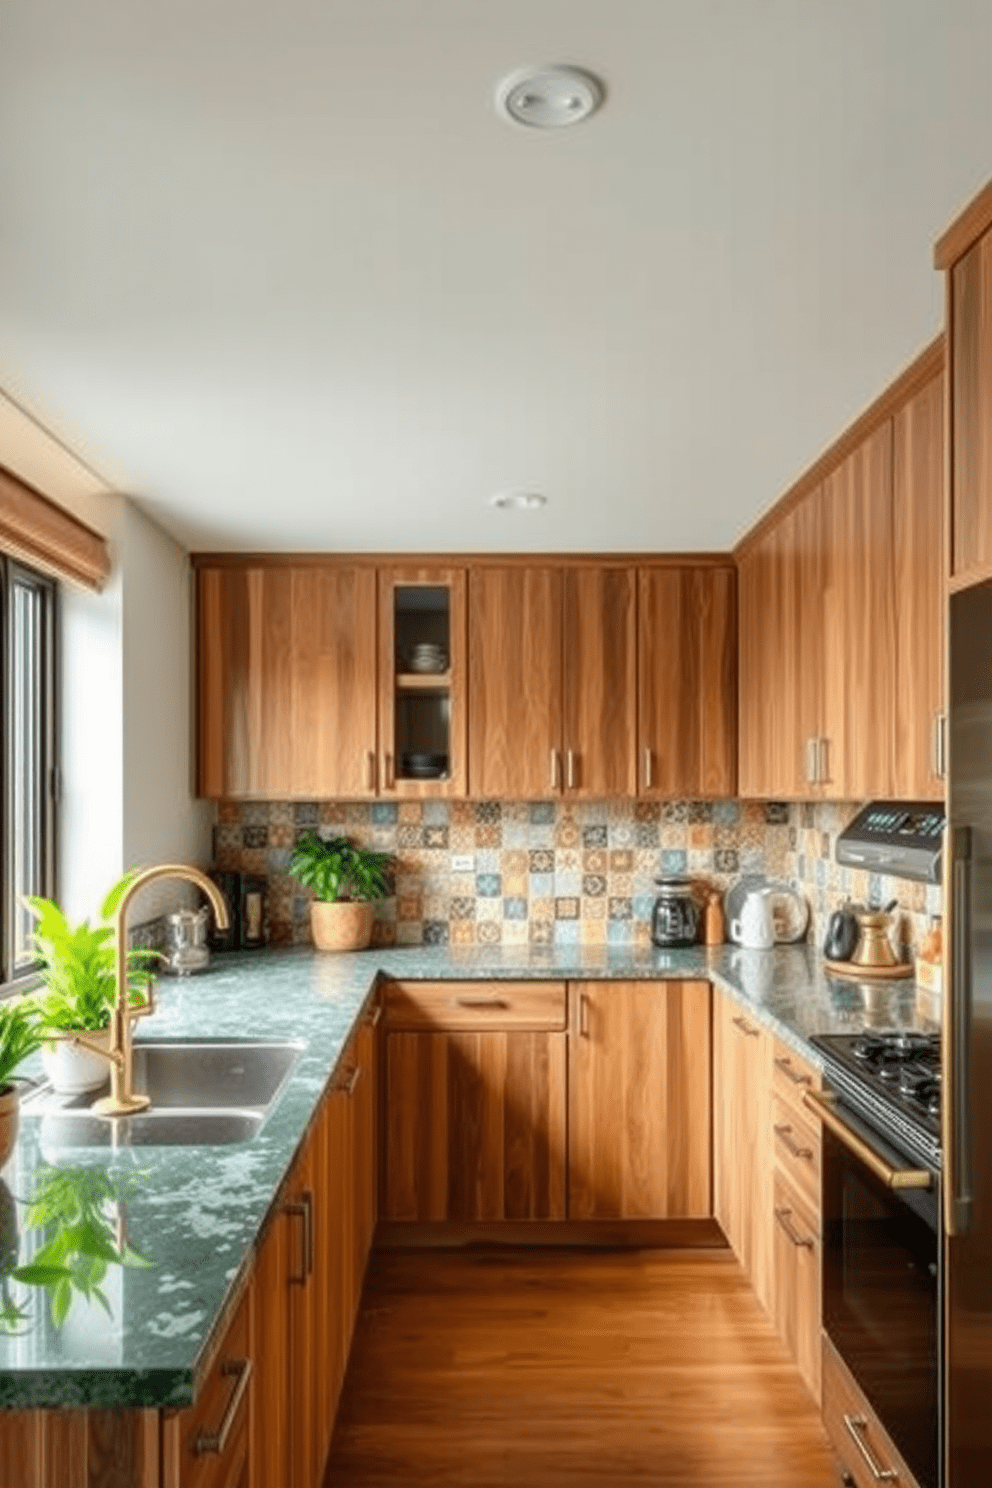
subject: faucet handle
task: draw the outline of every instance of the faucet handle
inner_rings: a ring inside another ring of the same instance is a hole
[[[129,1017],[133,1020],[151,1016],[157,1011],[153,991],[153,983],[149,983],[146,992],[146,1001],[142,1005],[129,1007]]]

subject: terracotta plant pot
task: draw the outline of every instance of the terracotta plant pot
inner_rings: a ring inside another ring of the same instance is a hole
[[[374,902],[335,902],[312,901],[310,908],[311,927],[313,943],[317,949],[331,951],[352,951],[366,948],[370,943],[375,913]]]
[[[10,1084],[0,1085],[0,1168],[6,1163],[15,1145],[19,1126],[19,1107],[20,1091],[18,1087]]]
[[[110,1073],[109,1062],[86,1049],[71,1043],[71,1031],[64,1031],[57,1037],[52,1045],[44,1044],[41,1051],[44,1071],[54,1091],[59,1094],[75,1095],[99,1088],[108,1082]],[[109,1048],[111,1031],[109,1027],[96,1031],[82,1031],[87,1039]]]

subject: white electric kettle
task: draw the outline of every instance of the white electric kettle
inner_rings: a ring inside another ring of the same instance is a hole
[[[750,891],[745,897],[739,917],[731,922],[731,937],[745,948],[768,950],[775,944],[775,928],[772,907],[773,891],[767,887]]]

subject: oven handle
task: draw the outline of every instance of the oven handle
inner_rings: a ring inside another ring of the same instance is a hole
[[[893,1190],[928,1189],[932,1187],[933,1175],[925,1169],[898,1169],[891,1166],[839,1116],[833,1107],[838,1097],[831,1092],[819,1092],[805,1091],[803,1097],[804,1103],[841,1142],[887,1187]]]

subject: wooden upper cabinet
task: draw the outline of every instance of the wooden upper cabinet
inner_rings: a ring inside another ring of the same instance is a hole
[[[892,420],[886,420],[826,477],[823,488],[824,549],[823,662],[824,710],[818,782],[825,797],[852,800],[893,795],[895,775],[895,599],[892,502]]]
[[[518,565],[504,568],[479,567],[470,572],[468,590],[469,678],[469,782],[471,796],[535,799],[560,793],[562,734],[562,572],[556,568]]]
[[[569,1041],[568,1214],[571,1219],[703,1218],[712,1215],[711,1156],[711,991],[707,982],[593,982],[570,984],[571,1010]]]
[[[380,794],[390,797],[465,796],[468,782],[468,731],[466,643],[466,575],[464,569],[432,567],[380,568],[379,573],[379,714],[381,749],[378,776]]]
[[[951,529],[952,533],[951,578],[963,584],[992,577],[992,364],[992,227],[951,267],[949,291],[949,347],[952,463]]]
[[[617,567],[567,568],[564,575],[563,607],[564,647],[564,716],[563,720],[564,784],[565,795],[588,797],[632,796],[636,793],[637,701],[636,623],[637,589],[635,570]]]
[[[736,578],[733,568],[647,568],[639,571],[638,614],[639,794],[652,796],[701,798],[734,795],[737,781],[737,635]]]
[[[374,794],[376,735],[376,578],[371,568],[274,565],[263,567],[217,566],[197,570],[198,734],[198,794],[209,797],[314,798],[344,796],[357,798]]]
[[[945,588],[944,439],[944,375],[926,384],[895,416],[893,461],[896,640],[896,731],[895,742],[896,794],[912,799],[944,799],[944,784],[940,774],[944,699]]]

